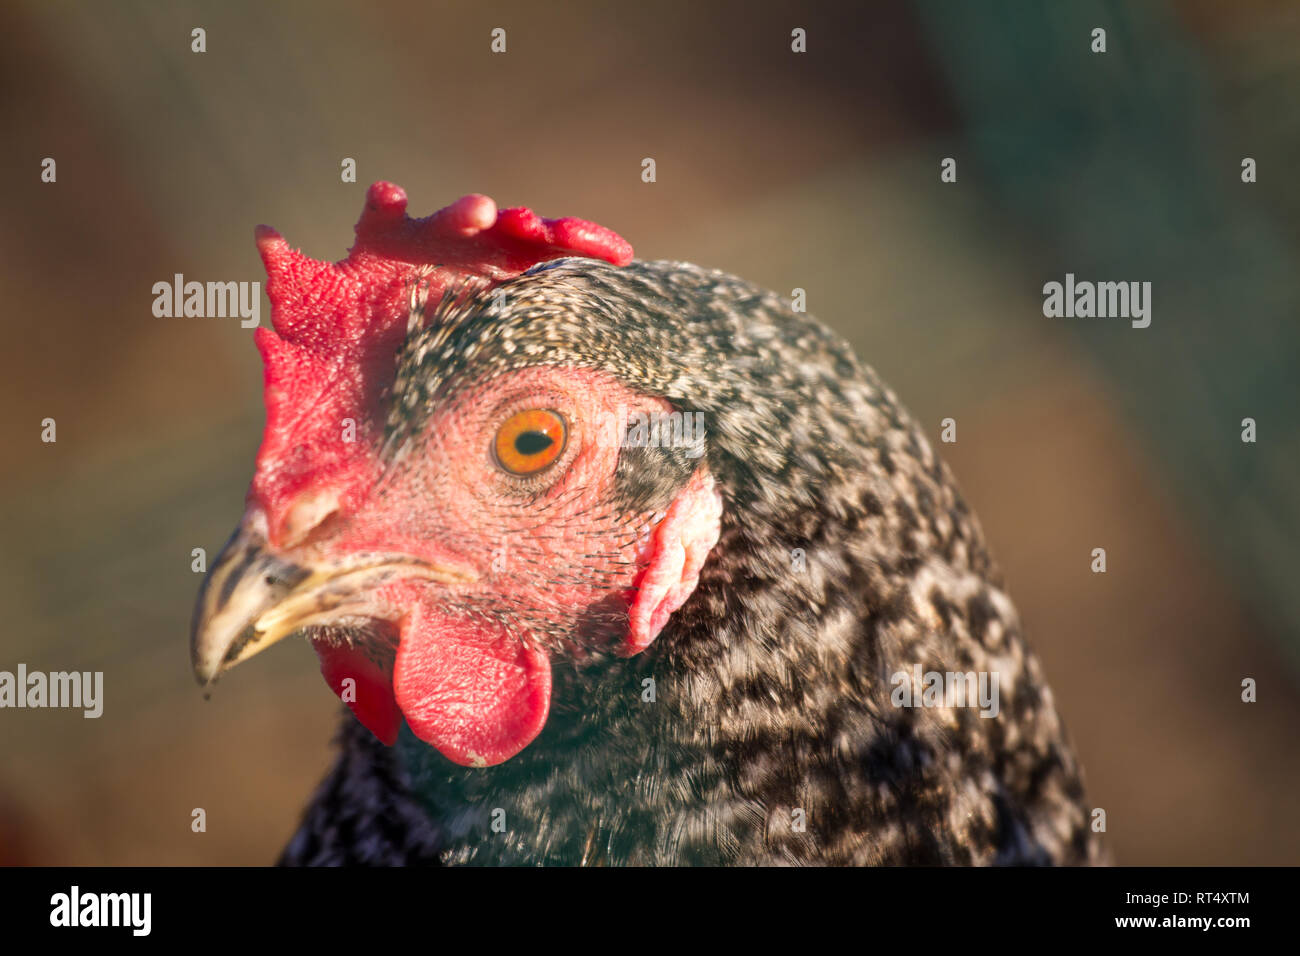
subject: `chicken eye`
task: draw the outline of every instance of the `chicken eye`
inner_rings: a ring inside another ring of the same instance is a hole
[[[538,472],[552,464],[564,450],[566,439],[566,425],[560,414],[552,410],[534,409],[515,413],[498,429],[494,442],[494,451],[497,463],[506,471],[518,475],[529,475]]]

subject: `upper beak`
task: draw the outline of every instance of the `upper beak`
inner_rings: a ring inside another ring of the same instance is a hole
[[[235,532],[220,553],[204,581],[193,613],[191,633],[191,655],[195,676],[201,684],[207,685],[226,669],[273,643],[266,632],[257,630],[256,624],[264,613],[281,604],[295,588],[312,575],[308,569],[279,558],[267,550],[264,538],[245,522]]]
[[[323,625],[350,611],[354,614],[366,591],[396,577],[422,577],[449,585],[474,580],[475,574],[463,568],[435,565],[405,556],[361,555],[341,560],[299,563],[285,559],[270,549],[257,521],[245,519],[220,553],[202,585],[192,618],[191,655],[195,675],[200,684],[208,685],[223,672],[291,634],[310,626]]]

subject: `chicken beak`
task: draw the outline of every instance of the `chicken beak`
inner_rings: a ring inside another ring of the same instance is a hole
[[[403,555],[388,556],[371,554],[302,563],[287,560],[268,546],[259,516],[247,517],[218,556],[202,586],[191,623],[191,658],[197,682],[207,687],[225,671],[292,634],[314,626],[328,625],[343,616],[383,617],[365,598],[370,591],[398,578],[417,578],[452,587],[475,581],[477,574],[469,568],[426,561]]]
[[[191,633],[191,656],[195,675],[200,684],[208,685],[225,670],[263,650],[292,631],[281,628],[260,627],[264,615],[285,603],[298,586],[313,576],[310,570],[280,558],[268,550],[264,536],[245,522],[239,527],[220,553],[202,586],[193,614]]]

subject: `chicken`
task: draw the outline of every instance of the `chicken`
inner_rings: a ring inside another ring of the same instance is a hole
[[[325,680],[355,715],[341,730],[342,753],[283,855],[285,864],[1081,864],[1099,859],[1077,761],[978,526],[947,470],[889,390],[823,325],[749,282],[684,263],[639,261],[615,233],[576,219],[547,220],[470,195],[425,220],[410,220],[398,186],[373,185],[349,257],[335,266],[305,258],[267,227],[258,228],[275,328],[255,331],[266,369],[267,424],[242,522],[207,576],[195,611],[191,654],[203,685],[285,635],[304,633],[317,652]]]

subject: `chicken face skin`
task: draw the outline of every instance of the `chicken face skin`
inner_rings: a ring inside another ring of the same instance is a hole
[[[281,542],[267,541],[268,518],[252,503],[235,546],[220,558],[212,579],[221,581],[206,617],[246,621],[233,638],[228,630],[212,640],[230,642],[218,656],[203,644],[210,677],[289,633],[304,632],[316,647],[327,682],[377,736],[391,744],[404,717],[416,734],[458,764],[486,765],[508,760],[540,732],[549,709],[551,653],[583,659],[638,652],[648,646],[670,615],[689,595],[708,551],[716,541],[721,504],[705,469],[679,476],[681,487],[672,498],[644,490],[644,476],[629,473],[641,463],[616,441],[629,417],[670,413],[667,401],[638,395],[603,371],[537,365],[451,386],[401,447],[350,456],[345,492],[331,489],[328,474],[317,477],[287,503]],[[564,442],[554,460],[530,475],[511,473],[496,454],[503,426],[526,412],[549,411],[564,422]],[[358,475],[374,475],[365,491],[357,493]],[[248,593],[229,579],[254,577]],[[204,628],[196,618],[196,662]],[[286,591],[268,580],[297,582]],[[250,595],[234,612],[230,599]]]

